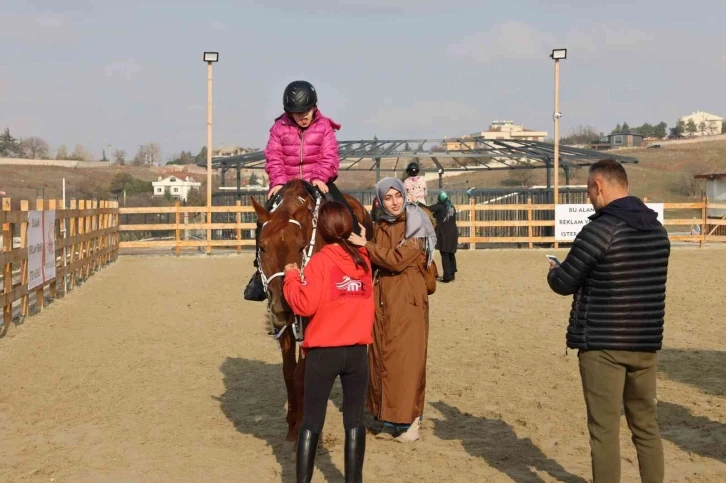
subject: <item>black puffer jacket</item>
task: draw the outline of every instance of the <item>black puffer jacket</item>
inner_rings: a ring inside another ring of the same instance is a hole
[[[574,295],[567,333],[567,344],[569,348],[603,350],[653,351],[662,348],[667,272],[670,249],[670,244],[666,231],[658,220],[656,214],[635,197],[625,197],[611,203],[594,214],[576,238],[570,252],[560,267],[549,271],[548,280],[551,289],[561,295]]]

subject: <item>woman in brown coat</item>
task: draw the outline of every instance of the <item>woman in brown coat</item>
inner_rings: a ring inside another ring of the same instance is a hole
[[[382,209],[372,241],[366,243],[365,236],[352,235],[350,241],[367,249],[376,272],[374,284],[376,305],[372,344],[368,353],[370,370],[367,409],[376,419],[384,422],[384,432],[392,435],[401,441],[416,441],[419,437],[420,422],[424,407],[429,310],[425,273],[433,259],[436,237],[430,213],[407,201],[404,183],[395,178],[384,178],[376,186],[379,204]]]

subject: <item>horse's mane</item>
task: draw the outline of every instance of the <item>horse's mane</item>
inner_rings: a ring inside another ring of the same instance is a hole
[[[288,226],[294,212],[301,206],[298,198],[308,199],[309,195],[305,187],[304,181],[297,179],[289,182],[282,188],[283,199],[275,211],[271,213],[270,219],[268,223],[268,233],[276,233]]]

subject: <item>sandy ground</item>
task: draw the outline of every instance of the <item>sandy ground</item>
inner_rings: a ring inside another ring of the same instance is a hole
[[[262,322],[263,304],[243,302],[242,289],[252,269],[249,255],[210,257],[124,257],[23,325],[12,327],[0,346],[0,482],[288,482],[294,476],[294,457],[285,443],[284,393],[279,352]],[[569,300],[552,295],[544,280],[547,265],[543,252],[509,251],[460,252],[458,282],[442,285],[432,299],[427,401],[422,441],[409,445],[369,438],[364,472],[366,481],[425,482],[590,481],[588,437],[575,351],[565,355],[565,329]],[[673,255],[669,282],[666,346],[662,352],[658,385],[660,420],[664,438],[668,482],[726,482],[726,332],[723,318],[726,249],[677,249]],[[335,386],[314,481],[343,481],[341,391]],[[621,433],[623,481],[638,481],[637,462],[624,419]]]

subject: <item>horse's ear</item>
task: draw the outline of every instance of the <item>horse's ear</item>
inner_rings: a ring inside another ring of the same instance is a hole
[[[250,197],[251,203],[257,215],[258,219],[261,223],[264,223],[270,219],[270,213],[251,196]]]

